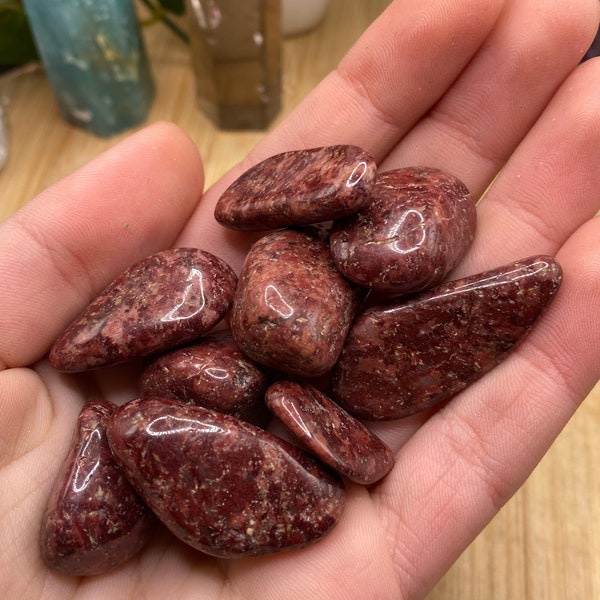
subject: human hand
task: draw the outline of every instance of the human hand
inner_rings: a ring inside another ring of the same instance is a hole
[[[538,0],[415,0],[395,3],[362,37],[338,68],[275,131],[266,136],[249,157],[202,196],[202,168],[194,146],[176,127],[163,124],[146,128],[42,194],[0,227],[0,367],[0,577],[8,598],[258,598],[262,600],[303,598],[414,599],[424,596],[469,543],[520,486],[600,376],[600,325],[597,316],[600,294],[600,254],[599,183],[600,61],[590,60],[571,72],[591,42],[598,23],[599,3]],[[138,556],[112,573],[80,580],[48,572],[40,558],[38,538],[42,513],[84,399],[96,393],[118,403],[134,394],[134,386],[125,383],[126,366],[70,377],[51,370],[44,357],[61,330],[115,275],[140,258],[171,245],[193,245],[211,251],[239,269],[249,237],[220,228],[211,216],[215,201],[228,184],[250,165],[278,151],[351,142],[369,150],[383,169],[419,164],[441,168],[463,179],[479,202],[478,231],[473,247],[452,277],[456,278],[537,253],[556,255],[564,270],[563,285],[553,303],[524,343],[500,366],[438,410],[371,426],[397,454],[394,470],[373,489],[347,483],[347,504],[339,525],[319,543],[299,551],[239,560],[218,560],[202,555],[160,532]]]

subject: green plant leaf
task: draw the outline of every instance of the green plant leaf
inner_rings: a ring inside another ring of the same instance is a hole
[[[23,11],[23,8],[21,0],[0,0],[0,11],[5,10],[10,10]]]
[[[184,0],[159,0],[159,4],[166,10],[175,14],[180,15],[184,14],[185,10],[185,5]]]
[[[33,60],[37,60],[38,56],[37,51],[31,33],[26,15],[19,3],[10,0],[0,3],[0,64],[7,65],[11,65],[22,64]]]
[[[16,65],[39,59],[26,14],[20,0],[0,0],[0,65]],[[166,12],[181,15],[185,13],[185,0],[158,0],[158,5]],[[180,37],[185,38],[184,34],[169,20],[165,13],[157,17],[173,29]],[[148,1],[148,7],[153,8],[152,4]]]

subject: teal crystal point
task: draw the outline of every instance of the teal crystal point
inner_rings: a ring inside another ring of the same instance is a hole
[[[24,0],[25,8],[40,56],[60,109],[66,120],[98,136],[107,137],[143,123],[146,119],[154,97],[154,85],[137,18],[132,0]]]

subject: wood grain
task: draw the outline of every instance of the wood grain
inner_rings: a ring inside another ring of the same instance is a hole
[[[592,600],[600,597],[600,418],[600,383],[591,393],[527,482],[465,552],[430,594],[429,600]],[[8,112],[12,145],[8,163],[0,175],[0,221],[7,217],[45,187],[82,165],[126,135],[101,140],[69,126],[60,118],[43,72],[34,68],[0,78],[0,98]],[[154,26],[145,33],[159,93],[148,121],[163,119],[174,121],[186,130],[196,143],[205,161],[208,186],[241,159],[262,136],[262,132],[223,132],[217,130],[196,108],[193,76],[186,47],[161,26]],[[284,50],[284,92],[282,117],[298,103],[339,60],[366,27],[388,4],[388,0],[333,0],[326,21],[314,32],[286,40]]]

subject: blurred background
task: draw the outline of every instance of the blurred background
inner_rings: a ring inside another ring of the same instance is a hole
[[[600,395],[598,384],[523,488],[515,496],[468,549],[429,596],[430,600],[521,600],[592,600],[600,597]],[[302,22],[302,11],[282,35],[279,103],[265,118],[263,128],[223,129],[207,107],[202,107],[197,94],[198,64],[206,64],[206,45],[195,53],[176,31],[190,34],[189,16],[151,11],[145,1],[134,4],[140,23],[147,23],[141,29],[154,84],[153,98],[145,122],[168,120],[179,124],[197,144],[205,163],[207,187],[241,159],[267,131],[278,123],[338,62],[364,30],[389,5],[389,0],[332,0],[314,8],[317,22]],[[61,114],[44,69],[34,62],[15,68],[5,68],[0,75],[0,97],[10,149],[0,174],[0,222],[40,191],[128,135],[130,129],[104,138],[68,123]],[[15,0],[1,0],[0,9],[15,4]],[[219,2],[192,0],[206,7]],[[313,0],[304,0],[299,7],[309,8]],[[258,38],[254,40],[261,47],[266,40]],[[171,23],[165,26],[165,15]],[[208,10],[203,16],[212,18]]]

